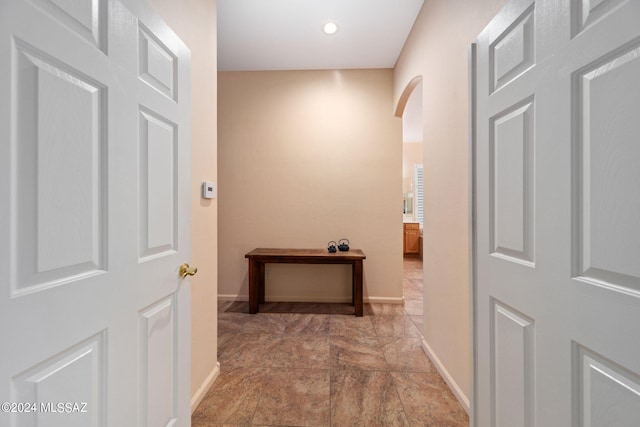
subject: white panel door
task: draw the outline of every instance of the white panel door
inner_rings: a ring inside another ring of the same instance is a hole
[[[640,0],[511,0],[479,36],[472,52],[474,243],[474,390],[472,423],[477,426],[639,427],[640,421]]]
[[[178,266],[190,258],[190,52],[143,0],[0,0],[0,189],[0,326],[0,426],[190,426],[190,294],[188,282],[178,276]]]

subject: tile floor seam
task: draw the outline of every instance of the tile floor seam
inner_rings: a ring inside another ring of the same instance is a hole
[[[405,404],[399,393],[397,385],[394,377],[391,374],[392,383],[397,396],[402,406],[403,410],[403,412],[407,421],[411,425],[410,419],[406,409]]]
[[[264,384],[262,384],[261,387],[255,407],[252,414],[251,413],[251,418],[249,422],[249,426],[255,425],[253,423],[253,419],[254,419],[259,407],[260,407],[260,401],[262,400],[262,396],[264,393]],[[267,368],[268,373],[267,373],[265,382],[268,382],[269,378],[270,377],[272,368]]]

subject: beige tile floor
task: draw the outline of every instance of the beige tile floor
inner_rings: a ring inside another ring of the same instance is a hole
[[[353,307],[341,304],[269,303],[261,306],[258,315],[249,315],[247,303],[219,302],[218,346],[221,374],[192,416],[193,427],[218,426],[364,426],[435,426],[449,427],[468,426],[468,417],[422,350],[420,330],[422,323],[422,262],[414,259],[404,259],[404,306],[388,304],[365,304],[365,316],[357,318],[351,314]]]

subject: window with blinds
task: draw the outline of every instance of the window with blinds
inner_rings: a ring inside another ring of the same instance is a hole
[[[424,219],[423,196],[423,164],[419,164],[415,166],[415,215],[416,221],[420,222],[420,226],[422,229]]]

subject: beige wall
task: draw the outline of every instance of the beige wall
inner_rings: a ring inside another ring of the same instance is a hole
[[[424,235],[424,338],[433,354],[438,358],[458,393],[470,398],[471,368],[471,332],[470,313],[468,175],[468,46],[502,6],[506,0],[426,0],[395,68],[394,77],[394,105],[398,105],[402,93],[412,79],[417,76],[423,76],[424,194],[425,214]]]
[[[247,262],[243,255],[256,247],[325,248],[328,241],[348,237],[352,247],[362,249],[368,257],[364,263],[365,297],[381,301],[402,302],[402,178],[401,174],[402,156],[401,119],[393,116],[393,76],[391,70],[220,72],[218,78],[219,121],[218,145],[220,189],[219,214],[219,294],[222,299],[248,299]],[[267,299],[305,301],[350,301],[350,270],[343,266],[267,265]]]
[[[203,393],[214,378],[217,364],[217,200],[204,200],[200,198],[200,186],[203,180],[216,181],[217,172],[216,93],[217,76],[216,37],[216,0],[150,0],[150,4],[164,19],[190,49],[192,58],[192,254],[191,265],[199,267],[198,274],[192,278],[192,397],[196,399],[201,398]]]

